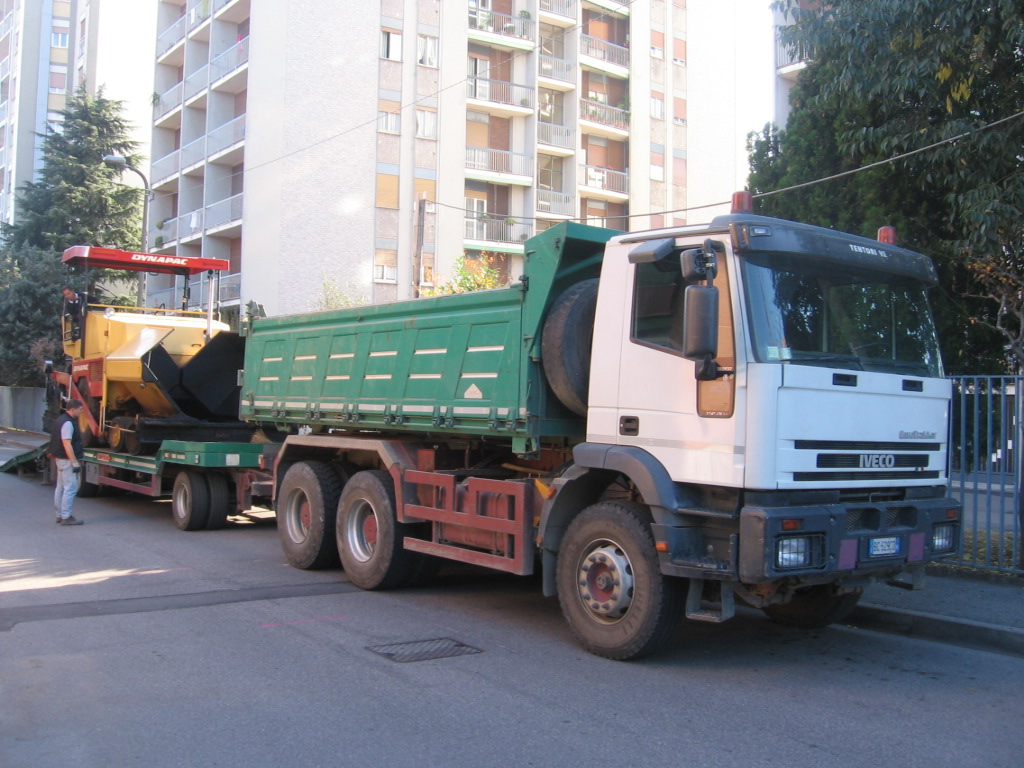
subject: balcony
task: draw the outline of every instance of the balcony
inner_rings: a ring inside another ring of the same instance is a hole
[[[539,0],[539,9],[542,13],[549,13],[575,20],[577,16],[577,9],[578,5],[576,0]]]
[[[189,31],[199,26],[209,19],[211,14],[211,0],[190,0],[185,18],[186,17]]]
[[[239,72],[249,61],[249,38],[246,37],[236,43],[232,47],[215,57],[210,64],[210,82],[218,84],[217,90],[237,93],[245,88],[244,78],[238,78],[241,82],[241,86],[236,90],[230,87],[222,87],[226,84],[220,82],[234,73]]]
[[[561,150],[550,154],[556,154],[562,156],[568,156],[575,153],[576,141],[575,128],[538,121],[537,126],[537,142]]]
[[[156,97],[154,105],[154,122],[156,122],[177,108],[181,107],[183,100],[183,93],[184,83],[179,82],[167,90]]]
[[[182,288],[177,286],[147,292],[147,307],[180,307],[182,302]],[[226,275],[221,275],[219,279],[219,301],[223,303],[237,301],[240,297],[240,272]],[[208,282],[206,274],[190,280],[190,303],[192,307],[205,307],[208,293]]]
[[[246,121],[244,114],[212,130],[207,136],[207,157],[211,159],[215,158],[222,164],[235,164],[242,161],[242,153],[240,149],[234,152],[228,152],[241,144],[245,139]]]
[[[798,46],[791,45],[783,42],[779,37],[780,28],[776,28],[776,35],[775,61],[777,73],[780,77],[791,80],[795,82],[799,72],[805,68],[811,57],[811,51],[802,43]]]
[[[581,34],[579,55],[584,56],[610,66],[598,66],[598,68],[626,78],[629,73],[629,51],[627,47],[588,35]]]
[[[572,194],[557,192],[549,190],[539,189],[536,192],[536,209],[539,214],[551,214],[561,216],[573,216],[575,212],[576,197]]]
[[[531,223],[518,221],[511,217],[500,214],[483,214],[479,215],[468,213],[465,222],[465,239],[469,240],[486,241],[502,243],[524,243],[533,233],[533,227]]]
[[[158,36],[156,47],[156,57],[158,60],[182,41],[184,40],[187,30],[187,18],[183,15]]]
[[[185,145],[180,151],[180,167],[186,170],[203,162],[206,157],[206,137],[202,137]]]
[[[185,78],[184,83],[183,100],[187,102],[207,88],[209,84],[209,73],[210,67],[205,65]]]
[[[534,158],[529,155],[503,150],[466,146],[466,162],[467,176],[484,180],[494,180],[494,174],[513,175],[522,178],[517,180],[504,177],[500,180],[506,183],[520,183],[526,185],[532,184],[534,164]],[[476,170],[483,173],[471,173]]]
[[[165,181],[176,174],[180,171],[180,150],[175,150],[170,153],[152,162],[150,172],[153,187],[157,187]]]
[[[207,232],[220,231],[233,224],[240,224],[242,217],[243,194],[240,193],[212,204],[205,209],[204,222]]]
[[[595,101],[580,99],[580,119],[610,130],[589,131],[597,134],[611,136],[624,136],[628,134],[629,124],[629,111]]]
[[[629,190],[629,176],[627,172],[594,166],[585,165],[579,168],[579,186],[588,188],[588,196],[617,200],[627,199]],[[595,195],[594,190],[600,191]]]
[[[577,68],[572,62],[549,55],[540,54],[538,60],[538,75],[543,78],[556,81],[552,86],[561,90],[570,90],[569,86],[575,85],[577,77]],[[566,84],[560,87],[559,83]]]
[[[527,50],[532,48],[536,37],[536,23],[530,18],[512,15],[471,7],[469,11],[468,25],[470,38],[479,39],[489,43],[494,43],[500,46],[503,42],[509,47]],[[484,35],[474,35],[474,32],[488,33]]]
[[[509,116],[514,115],[527,115],[532,113],[535,106],[535,92],[532,86],[519,85],[504,81],[475,77],[469,77],[467,81],[467,98],[483,102],[483,106],[490,107],[490,111]]]

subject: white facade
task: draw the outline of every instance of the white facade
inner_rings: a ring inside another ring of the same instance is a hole
[[[146,64],[153,59],[153,31],[155,24],[155,6],[147,0],[0,0],[0,221],[13,222],[17,214],[15,203],[18,188],[34,179],[42,164],[42,137],[50,129],[58,128],[68,95],[82,82],[91,94],[102,84],[106,98],[125,101],[125,117],[136,127],[132,138],[140,144],[140,152],[147,155],[151,121],[152,71]]]
[[[559,221],[574,219],[634,230],[707,220],[722,209],[684,209],[726,201],[747,179],[746,136],[775,118],[774,26],[768,0],[660,0],[624,5],[608,0],[383,0],[377,3],[256,0],[155,0],[158,11],[151,181],[156,192],[151,218],[150,250],[230,259],[230,274],[222,279],[218,295],[226,306],[256,299],[271,315],[307,311],[320,303],[327,283],[351,302],[405,299],[449,276],[461,255],[486,256],[510,279],[518,278],[526,237]],[[150,281],[151,304],[180,301],[180,285]]]

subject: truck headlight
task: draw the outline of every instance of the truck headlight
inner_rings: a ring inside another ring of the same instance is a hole
[[[806,535],[779,538],[776,542],[775,553],[775,564],[777,569],[782,570],[816,568],[822,566],[822,537],[818,535]]]
[[[955,550],[957,545],[957,526],[952,523],[944,523],[933,526],[932,547],[933,553],[947,552],[951,552]]]

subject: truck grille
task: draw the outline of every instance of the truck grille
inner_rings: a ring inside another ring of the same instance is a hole
[[[931,462],[929,454],[939,453],[942,444],[935,442],[882,442],[797,440],[794,447],[799,451],[818,451],[815,460],[815,467],[823,471],[794,471],[794,480],[798,482],[880,480],[912,480],[937,479],[941,477],[941,471],[927,468]]]

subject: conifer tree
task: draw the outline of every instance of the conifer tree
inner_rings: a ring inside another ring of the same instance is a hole
[[[0,386],[38,386],[44,383],[41,358],[61,354],[59,343],[60,288],[67,283],[79,290],[92,290],[96,281],[105,277],[100,270],[90,272],[88,286],[83,275],[69,273],[60,262],[63,251],[74,244],[134,249],[139,239],[142,191],[122,183],[118,171],[103,165],[102,156],[110,154],[126,156],[134,163],[135,143],[128,138],[129,125],[121,115],[121,103],[79,90],[66,104],[60,129],[47,132],[43,139],[42,166],[36,180],[23,185],[17,191],[15,224],[4,224],[0,244],[0,336]]]

